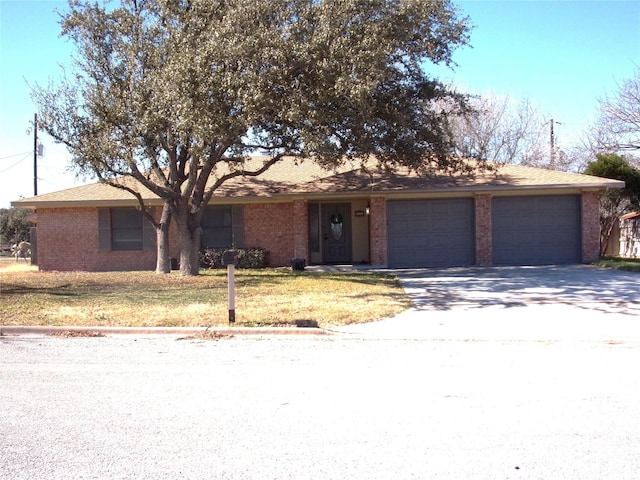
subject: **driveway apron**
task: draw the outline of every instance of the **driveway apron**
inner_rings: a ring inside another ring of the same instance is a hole
[[[640,273],[624,272],[583,265],[565,266],[506,267],[394,270],[413,304],[412,308],[395,317],[372,323],[342,327],[339,331],[347,334],[388,338],[409,338],[453,340],[529,340],[552,341],[566,340],[581,341],[640,341]]]

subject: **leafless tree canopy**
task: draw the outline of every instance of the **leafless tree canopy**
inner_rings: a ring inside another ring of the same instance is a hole
[[[637,157],[640,152],[640,68],[637,68],[633,77],[622,82],[618,87],[618,91],[612,95],[608,95],[600,99],[599,114],[597,122],[587,136],[587,142],[593,152],[624,153],[628,156]],[[629,159],[633,162],[633,158]]]
[[[566,155],[558,149],[553,140],[553,120],[541,114],[529,99],[515,100],[509,97],[490,93],[475,97],[470,102],[472,109],[469,113],[454,117],[453,128],[458,154],[462,156],[477,158],[501,164],[513,164],[565,170],[569,168]]]

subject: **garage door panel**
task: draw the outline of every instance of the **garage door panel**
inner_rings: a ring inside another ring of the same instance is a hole
[[[579,263],[581,258],[581,246],[580,197],[576,195],[564,195],[566,196],[526,197],[499,197],[492,199],[493,263],[497,265],[526,265]]]
[[[399,232],[404,235],[406,235],[410,233],[411,229],[411,223],[409,220],[405,219],[404,220],[397,222],[396,227],[398,231]]]
[[[388,225],[388,262],[390,267],[441,267],[471,265],[475,263],[474,208],[473,199],[438,199],[427,200],[389,201],[387,209]]]

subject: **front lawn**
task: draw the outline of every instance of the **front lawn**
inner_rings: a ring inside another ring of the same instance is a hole
[[[3,262],[0,266],[0,325],[121,326],[220,326],[228,324],[227,283],[226,270],[203,270],[198,277],[182,277],[176,274],[160,275],[150,272],[39,272],[35,268]],[[243,270],[236,269],[236,326],[318,325],[322,327],[367,322],[397,314],[410,307],[410,302],[394,275],[365,272],[293,272],[289,269]]]

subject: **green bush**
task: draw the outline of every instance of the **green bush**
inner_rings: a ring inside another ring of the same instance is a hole
[[[268,267],[268,251],[261,248],[241,248],[235,249],[238,253],[238,261],[236,266],[239,268],[252,269],[260,269]],[[200,251],[199,260],[199,264],[201,268],[211,269],[224,268],[222,261],[223,253],[230,249],[224,248],[208,248]]]
[[[30,241],[30,230],[33,224],[30,218],[34,215],[32,210],[12,207],[8,209],[0,208],[0,245],[5,245],[16,244],[22,241]]]

